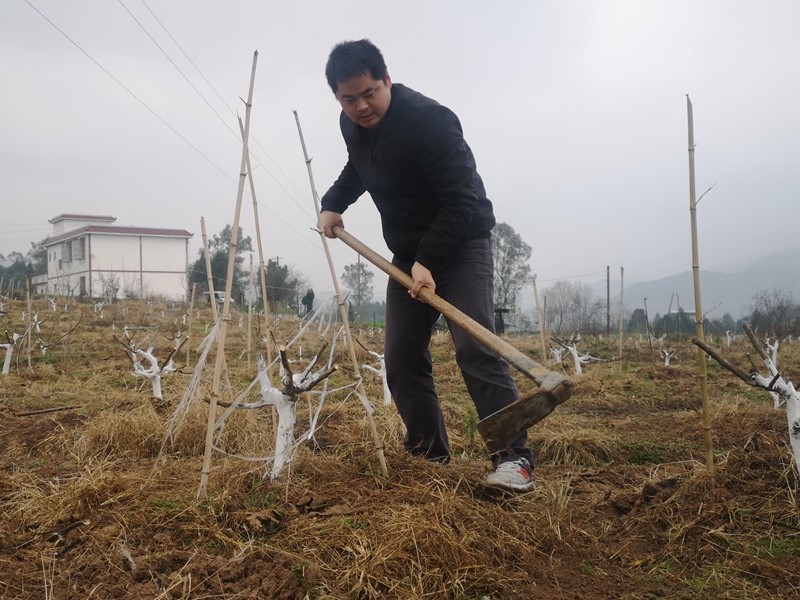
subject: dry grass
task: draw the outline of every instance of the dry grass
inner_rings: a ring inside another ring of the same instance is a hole
[[[269,411],[237,411],[227,422],[214,457],[206,499],[195,501],[205,440],[210,379],[204,376],[197,398],[175,440],[159,455],[169,419],[189,377],[178,373],[164,379],[165,404],[154,404],[112,336],[125,324],[140,324],[166,334],[182,313],[180,307],[130,302],[106,307],[102,320],[88,305],[75,304],[49,317],[66,329],[85,310],[81,326],[46,357],[34,356],[32,372],[20,356],[10,376],[0,378],[0,442],[0,598],[286,598],[397,598],[508,599],[537,597],[584,598],[775,598],[796,595],[800,586],[800,532],[796,472],[788,450],[785,414],[722,371],[709,368],[717,475],[710,479],[704,466],[696,379],[688,358],[669,370],[631,344],[620,361],[587,366],[573,398],[529,433],[537,459],[537,488],[521,496],[500,495],[481,484],[490,464],[475,430],[475,415],[454,364],[448,336],[435,336],[432,346],[438,384],[454,451],[453,463],[444,467],[409,457],[402,449],[403,426],[392,407],[382,407],[380,381],[370,375],[364,377],[391,472],[386,478],[380,472],[361,405],[343,393],[329,396],[314,441],[300,447],[289,471],[274,483],[262,477],[270,462],[240,459],[271,455],[275,424]],[[233,322],[229,329],[228,360],[233,390],[243,390],[255,373],[244,357],[244,332]],[[800,343],[785,343],[780,359],[787,372],[799,372]],[[341,345],[335,350],[341,369],[330,382],[337,387],[353,377]],[[206,309],[194,320],[192,355],[210,319]],[[277,322],[278,339],[291,339],[298,327],[290,318]],[[514,345],[538,357],[539,338],[512,338]],[[313,327],[301,339],[306,357],[321,344]],[[358,335],[370,348],[380,348],[380,333],[364,329]],[[306,431],[309,409],[303,400],[298,407],[298,432]],[[21,411],[66,406],[81,408],[23,417]],[[360,362],[370,358],[358,347]],[[591,353],[602,355],[602,341]]]

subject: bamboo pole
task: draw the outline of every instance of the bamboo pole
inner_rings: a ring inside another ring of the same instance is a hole
[[[644,308],[646,331],[648,338],[650,353],[651,361],[655,362],[654,361],[653,346],[653,337],[650,326],[649,317],[647,306],[647,297],[644,297]]]
[[[220,374],[225,361],[224,357],[227,328],[227,323],[230,319],[230,304],[236,255],[237,251],[239,225],[247,162],[250,119],[258,52],[254,51],[248,95],[245,105],[245,124],[242,142],[242,152],[240,164],[240,173],[234,217],[229,248],[225,295],[217,342],[217,351],[209,410],[204,458],[200,484],[198,488],[197,500],[205,496],[208,478],[210,473],[217,402],[219,391]]]
[[[624,332],[624,303],[623,299],[624,291],[624,269],[621,265],[620,270],[620,296],[619,319],[619,349],[620,367],[622,363]]]
[[[542,363],[547,365],[548,359],[546,345],[545,325],[543,315],[540,307],[537,284],[537,276],[535,273],[532,280],[534,293],[535,308],[540,327],[540,335],[542,355]]]
[[[249,369],[251,366],[252,334],[252,326],[253,304],[252,299],[254,291],[253,282],[253,256],[250,252],[250,264],[248,288],[248,313],[246,339],[247,363]]]
[[[194,309],[194,302],[195,300],[197,283],[196,282],[192,284],[189,307],[187,315],[187,321],[186,325],[187,329],[187,338],[191,337],[192,318],[192,314]],[[190,350],[191,344],[187,342],[186,347],[186,362],[188,366],[191,357]]]
[[[204,218],[205,217],[201,216],[201,232],[203,244],[205,261],[207,273],[207,285],[209,296],[209,301],[211,305],[212,317],[215,322],[218,318],[218,310],[216,302],[215,290],[213,280],[212,267]]]
[[[266,353],[267,377],[271,379],[272,375],[272,343],[270,315],[269,308],[266,285],[266,271],[264,259],[264,254],[260,229],[260,221],[258,212],[256,195],[249,152],[247,158],[247,170],[253,206],[256,236],[259,258],[259,264],[260,284],[264,317],[264,334]],[[240,117],[239,119],[240,132],[244,139],[244,127]]]
[[[606,308],[607,310],[606,335],[608,337],[610,337],[611,310],[610,301],[610,267],[611,266],[607,265],[606,272],[606,280],[607,304]]]
[[[212,268],[204,217],[201,217],[201,230],[204,252],[207,274],[207,285],[209,293],[209,300],[211,304],[212,317],[216,324],[219,316],[213,280]],[[226,389],[230,389],[231,387],[226,363],[223,355],[223,375],[226,385]]]
[[[692,265],[694,289],[696,338],[704,343],[703,317],[701,301],[701,292],[699,262],[699,252],[696,211],[697,200],[696,198],[694,153],[695,149],[693,119],[693,110],[691,101],[687,93],[688,139],[690,212],[692,247]],[[706,354],[698,346],[697,355],[701,393],[702,411],[706,464],[709,474],[714,475],[714,469],[712,435],[710,411],[708,395],[708,385],[706,365]]]
[[[27,362],[29,371],[32,372],[32,361],[31,357],[32,345],[33,327],[32,302],[30,286],[30,277],[25,277],[26,287],[27,313],[27,337],[26,341],[27,353]]]
[[[383,475],[388,477],[388,469],[385,459],[382,442],[377,430],[373,416],[373,407],[367,398],[356,353],[352,334],[350,329],[347,311],[344,300],[341,294],[338,280],[333,263],[327,239],[322,231],[319,231],[320,236],[330,271],[335,292],[335,297],[345,332],[349,356],[353,366],[353,370],[356,378],[356,392],[365,409],[369,428],[371,433]],[[315,213],[319,219],[320,209],[319,198],[315,186],[311,164],[311,159],[308,155],[297,111],[293,111],[308,173],[315,210]]]

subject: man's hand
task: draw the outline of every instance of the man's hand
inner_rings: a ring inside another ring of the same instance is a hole
[[[333,232],[333,227],[338,226],[344,229],[344,226],[341,214],[331,211],[321,211],[319,218],[318,225],[319,229],[323,231],[326,237],[332,239],[336,237]]]
[[[412,280],[413,280],[412,286],[409,292],[412,298],[417,299],[420,291],[424,287],[435,293],[436,285],[431,274],[430,270],[418,262],[414,262],[411,271]]]

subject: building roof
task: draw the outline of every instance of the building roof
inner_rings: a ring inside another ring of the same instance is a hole
[[[64,233],[60,235],[48,238],[44,242],[44,246],[47,246],[86,234],[114,235],[131,236],[164,237],[189,238],[193,237],[193,234],[183,229],[170,229],[116,226],[88,225]]]
[[[100,221],[110,223],[116,221],[116,217],[99,215],[90,215],[66,213],[63,213],[47,221],[52,224],[54,224],[60,221],[67,220]]]

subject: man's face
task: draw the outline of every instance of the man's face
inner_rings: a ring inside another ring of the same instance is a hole
[[[366,128],[373,128],[378,125],[388,110],[391,100],[391,80],[387,72],[385,80],[376,80],[368,73],[353,77],[339,84],[335,95],[346,115],[355,123]]]

